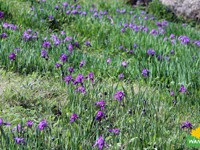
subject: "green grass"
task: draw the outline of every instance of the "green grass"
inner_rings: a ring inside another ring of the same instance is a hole
[[[76,2],[68,1],[70,5],[81,4],[81,11],[87,11],[87,16],[75,15],[66,15],[66,10],[54,10],[55,5],[62,6],[63,0],[59,3],[55,0],[37,3],[36,1],[20,0],[14,0],[8,1],[0,0],[0,9],[5,13],[5,17],[0,20],[0,34],[7,33],[8,38],[0,38],[0,81],[0,118],[11,123],[10,127],[0,126],[0,149],[20,150],[25,149],[36,149],[40,150],[47,149],[95,149],[93,146],[96,140],[102,135],[109,149],[175,149],[188,149],[186,143],[186,136],[190,135],[190,129],[180,129],[181,124],[187,120],[191,122],[194,128],[199,126],[199,117],[200,81],[199,74],[200,70],[199,49],[192,41],[200,39],[200,31],[188,26],[184,27],[180,24],[168,22],[168,26],[164,27],[166,33],[154,36],[149,33],[153,29],[158,29],[155,22],[163,20],[151,20],[152,15],[143,15],[140,10],[126,5],[121,1],[90,1],[82,0]],[[83,81],[86,92],[85,94],[75,91],[81,85],[65,84],[64,77],[70,74],[68,70],[69,67],[73,67],[75,71],[71,74],[74,80],[79,73],[86,77],[90,72],[94,72],[94,84],[88,78]],[[127,28],[123,34],[121,30],[124,23],[132,23],[150,28],[148,34],[141,31],[136,32],[132,29]],[[100,109],[94,104],[102,99],[107,103],[103,111],[106,116],[100,122],[94,118]],[[90,11],[91,5],[95,4],[96,8],[103,11],[108,10],[108,15],[96,19]],[[28,41],[22,38],[24,33],[27,29],[31,29],[33,33],[38,32],[38,38]],[[182,35],[186,35],[192,40],[189,44],[183,46],[177,38]],[[63,41],[67,35],[74,39],[55,46],[52,35]],[[114,95],[119,89],[125,93],[125,98],[120,102],[115,100]],[[17,31],[3,28],[4,22],[15,23],[18,27]],[[48,127],[41,132],[38,128],[38,124],[43,119],[47,119]],[[67,45],[75,42],[79,42],[80,48],[74,46],[72,53],[68,52]],[[173,44],[169,41],[162,40],[174,33],[176,37],[176,43]],[[61,63],[59,59],[62,53],[68,54],[67,62]],[[48,53],[48,59],[41,58],[41,49],[46,49]],[[16,137],[24,138],[25,143],[18,144],[12,139]],[[151,48],[155,50],[156,56],[149,57],[146,53]],[[45,37],[51,44],[51,48],[42,47]],[[74,122],[70,122],[70,116],[75,113],[80,117]],[[145,68],[151,72],[147,78],[143,76],[141,71]],[[118,136],[108,131],[113,128],[121,129]],[[16,59],[11,61],[8,57],[12,51],[16,53]],[[179,89],[182,84],[187,88],[187,92],[180,94]],[[134,50],[133,54],[119,49],[121,45],[130,50]],[[26,126],[27,120],[32,120],[35,124],[30,128]],[[126,9],[126,14],[116,13],[117,8]],[[21,131],[10,131],[20,123]],[[82,67],[78,67],[83,59],[87,63]],[[123,61],[129,62],[126,68],[121,65]],[[158,54],[162,54],[163,60],[157,60]],[[57,62],[62,64],[61,68],[54,67]],[[107,58],[111,58],[111,64],[106,64]],[[124,79],[119,79],[120,73],[124,73]],[[176,96],[169,96],[172,89]],[[31,5],[35,7],[34,12],[30,10]],[[89,40],[91,47],[84,44]],[[176,54],[169,54],[173,48]],[[53,15],[53,20],[48,19],[49,15]],[[108,20],[107,16],[112,16],[112,20]],[[148,16],[149,20],[144,20],[144,16]],[[65,31],[66,35],[61,35],[61,31]],[[14,48],[21,48],[17,53]],[[134,48],[134,42],[139,46]],[[176,104],[172,103],[176,99]]]

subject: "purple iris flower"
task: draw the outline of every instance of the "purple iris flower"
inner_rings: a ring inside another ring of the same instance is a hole
[[[84,94],[86,93],[85,87],[84,86],[80,86],[75,90],[78,92],[80,92]]]
[[[9,126],[12,125],[8,122],[4,122],[2,118],[0,118],[0,126]]]
[[[0,11],[0,18],[4,18],[4,12]]]
[[[61,31],[61,35],[65,35],[66,34],[65,31]]]
[[[174,91],[171,91],[170,94],[170,96],[174,96],[175,92],[174,94]]]
[[[183,36],[179,36],[178,40],[181,41],[181,44],[185,45],[189,43],[190,43],[190,41],[189,37],[188,37],[184,35]]]
[[[86,62],[84,61],[85,60],[81,61],[79,67],[83,67],[84,64],[85,66]]]
[[[1,36],[1,38],[7,38],[8,37],[6,33],[2,33]]]
[[[119,101],[123,101],[121,100],[125,97],[125,93],[122,91],[118,91],[114,94],[114,98]]]
[[[68,48],[69,52],[72,52],[73,50],[73,44],[71,42],[69,45],[68,43]]]
[[[184,93],[187,91],[186,87],[183,85],[181,85],[179,92]]]
[[[183,121],[181,128],[192,128],[192,124],[188,121],[184,122]]]
[[[69,75],[64,78],[64,79],[67,84],[69,84],[73,79],[71,75]]]
[[[172,50],[169,52],[173,55],[175,52],[176,51]]]
[[[103,150],[104,147],[108,147],[108,146],[105,142],[102,136],[100,136],[97,140],[93,146],[94,147],[98,146],[99,150]]]
[[[16,137],[14,139],[17,145],[18,144],[24,143],[24,138],[20,138]]]
[[[124,61],[122,62],[122,66],[127,67],[127,63],[128,62]]]
[[[123,28],[127,28],[129,26],[126,22],[123,26],[125,27]]]
[[[122,28],[121,31],[123,34],[125,32],[125,28]]]
[[[162,60],[162,55],[159,54],[157,57],[158,61]]]
[[[51,15],[48,16],[49,21],[51,21],[55,18]]]
[[[72,39],[72,37],[68,36],[63,40],[66,41],[71,41]]]
[[[65,62],[67,61],[68,57],[66,54],[62,53],[60,57],[60,61],[64,63]]]
[[[155,29],[151,29],[153,30],[149,33],[153,35],[158,35],[158,31]]]
[[[13,133],[15,131],[20,132],[21,130],[21,125],[19,124],[13,128],[12,131]]]
[[[13,25],[15,24],[10,24],[5,22],[3,25],[4,26],[2,27],[6,29],[17,30],[17,26]]]
[[[41,49],[41,57],[43,58],[47,58],[48,56],[47,51],[43,49],[42,51]]]
[[[150,72],[148,69],[143,69],[142,71],[142,75],[145,77],[148,77]]]
[[[199,40],[195,40],[194,43],[195,44],[199,47],[200,47],[200,40],[198,41]]]
[[[82,84],[84,80],[84,76],[82,74],[78,74],[78,75],[75,80],[74,83],[75,85],[79,83],[81,83]]]
[[[73,14],[78,14],[78,11],[75,9],[70,12]]]
[[[64,2],[62,3],[63,7],[67,7],[68,5],[68,3],[66,2]]]
[[[43,42],[42,46],[45,48],[51,48],[51,43],[47,41],[46,41],[44,42]]]
[[[70,118],[70,122],[76,122],[74,121],[78,119],[78,115],[74,113],[75,114],[72,114]]]
[[[60,63],[56,63],[55,66],[56,68],[60,68],[62,65]]]
[[[73,67],[69,67],[68,70],[71,74],[72,73],[74,72],[74,68]]]
[[[77,48],[81,48],[80,47],[78,42],[74,42],[74,44]]]
[[[16,56],[16,54],[14,53],[10,53],[9,58],[11,60],[15,60]]]
[[[121,81],[124,77],[124,74],[122,72],[119,76],[119,78]]]
[[[162,23],[160,22],[156,22],[156,24],[158,27],[162,27]]]
[[[33,121],[29,120],[28,120],[26,124],[28,127],[32,127],[33,123]]]
[[[59,8],[59,6],[57,5],[53,8],[56,10],[60,9]]]
[[[147,33],[149,30],[147,27],[145,27],[141,30]]]
[[[43,129],[49,126],[48,125],[46,121],[46,119],[44,119],[38,124],[38,128],[41,130],[45,130]]]
[[[105,118],[105,114],[101,111],[98,111],[95,117],[96,120],[101,120],[104,116]]]
[[[174,33],[173,35],[172,33],[170,36],[170,39],[174,39],[175,37]]]
[[[86,16],[87,14],[87,12],[82,12],[81,15]]]
[[[87,46],[91,46],[91,45],[90,41],[86,41],[85,44]]]
[[[148,51],[147,49],[147,55],[150,56],[150,55],[153,56],[156,54],[154,50],[153,49],[149,49]]]
[[[92,15],[97,18],[99,17],[98,12],[96,12]]]
[[[66,13],[68,15],[72,12],[69,10],[67,10]]]
[[[101,100],[97,102],[96,101],[95,105],[100,107],[102,111],[103,109],[104,111],[105,105],[105,101],[103,100]]]
[[[94,73],[92,72],[91,71],[88,75],[88,76],[92,83],[94,83]]]
[[[134,48],[135,50],[138,46],[135,42],[133,46]]]
[[[121,133],[119,132],[121,131],[117,128],[113,128],[115,129],[109,129],[109,132],[117,134]]]
[[[111,60],[109,57],[106,62],[108,63],[106,64],[110,64]]]

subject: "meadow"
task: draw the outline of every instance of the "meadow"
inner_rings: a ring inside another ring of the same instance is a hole
[[[189,24],[175,23],[164,20],[160,20],[140,9],[126,4],[120,0],[101,1],[93,0],[50,0],[0,0],[0,111],[0,150],[67,150],[114,149],[126,150],[141,149],[180,150],[189,149],[186,144],[186,138],[190,133],[192,129],[199,127],[200,99],[200,30],[190,26]]]

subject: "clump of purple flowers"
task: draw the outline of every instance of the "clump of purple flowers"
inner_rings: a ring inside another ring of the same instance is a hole
[[[156,54],[154,50],[153,49],[149,49],[148,51],[147,49],[147,55],[150,56],[154,56]]]
[[[26,41],[28,41],[33,40],[38,38],[38,32],[35,32],[30,29],[29,29],[25,31],[24,30],[23,37],[22,38]]]
[[[179,36],[178,39],[180,42],[181,40],[181,44],[185,45],[189,43],[190,43],[190,38],[184,35],[183,36]]]
[[[10,24],[5,22],[3,25],[4,28],[6,29],[17,30],[17,26],[13,24]]]
[[[84,77],[82,74],[78,74],[74,82],[74,86],[75,85],[79,83],[82,84],[85,78]]]
[[[125,97],[125,93],[122,91],[118,91],[114,94],[114,98],[119,101],[123,101],[121,100]]]

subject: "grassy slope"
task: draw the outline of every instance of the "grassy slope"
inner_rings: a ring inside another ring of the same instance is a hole
[[[145,148],[143,147],[153,148],[153,146],[164,149],[170,149],[185,148],[184,140],[183,139],[188,133],[180,129],[180,124],[186,120],[190,120],[194,126],[198,126],[199,118],[199,98],[198,91],[194,94],[189,96],[183,95],[179,96],[176,105],[172,103],[173,98],[169,96],[168,90],[162,89],[157,89],[156,91],[143,83],[121,82],[117,82],[107,77],[107,81],[98,82],[95,87],[89,87],[93,90],[85,96],[74,94],[71,89],[60,84],[59,78],[41,77],[37,72],[26,77],[22,75],[12,73],[1,70],[1,77],[0,91],[1,95],[0,100],[2,102],[0,116],[14,124],[20,123],[21,121],[25,122],[28,118],[38,122],[38,118],[47,118],[50,124],[55,127],[53,135],[57,138],[60,138],[55,132],[61,133],[65,132],[67,136],[60,137],[63,140],[60,145],[64,145],[65,142],[72,142],[67,146],[72,148],[81,149],[81,147],[77,147],[77,143],[83,143],[82,148],[89,149],[98,135],[102,134],[107,135],[106,141],[111,143],[113,147],[110,149],[116,149],[124,147],[131,150],[134,147]],[[109,119],[102,123],[104,127],[109,125],[111,123],[113,127],[117,127],[121,129],[121,135],[115,139],[111,135],[100,129],[102,125],[93,124],[93,128],[89,128],[96,112],[93,107],[94,103],[102,98],[107,100],[109,109],[108,113]],[[63,26],[72,33],[77,32],[82,33],[82,37],[78,37],[84,41],[82,38],[91,38],[91,42],[95,41],[96,34],[92,34],[95,30],[103,31],[104,27],[97,24],[90,24],[88,19],[88,27],[89,31],[84,28],[81,28],[82,22],[81,23],[75,21],[76,26]],[[194,30],[190,28],[184,29],[177,25],[172,24],[168,30],[172,33],[174,32],[180,35],[185,34],[189,31],[191,37],[199,39],[198,31]],[[125,107],[121,106],[116,102],[113,102],[113,93],[118,89],[122,89],[125,88],[128,96],[124,103]],[[79,130],[76,126],[69,123],[69,117],[75,111],[83,117],[88,115],[87,120],[83,118],[79,125]],[[8,12],[22,16],[18,8],[27,6],[31,3],[23,1],[15,1],[18,5]],[[90,52],[91,57],[99,53],[103,55],[106,46],[98,47],[98,45],[103,45],[101,43],[96,45],[93,49],[86,50],[87,53]],[[161,42],[161,40],[153,39],[148,44],[146,39],[143,41],[148,45],[142,45],[141,49],[152,46],[152,43]],[[30,22],[25,23],[21,17],[18,17],[19,20],[15,20],[17,24],[23,25],[23,23],[30,27]],[[122,35],[124,40],[120,41],[127,46],[129,45],[127,35]],[[62,114],[58,120],[56,116],[58,107],[61,110]],[[157,49],[162,48],[162,45],[153,45]],[[136,34],[137,38],[130,39],[133,41],[137,40],[140,36]],[[176,31],[175,26],[180,27],[181,31]],[[115,32],[111,32],[110,36],[114,37]],[[109,3],[107,6],[98,6],[101,7],[111,7]],[[114,41],[118,42],[117,37],[112,39]],[[145,108],[146,114],[141,114]],[[78,138],[72,138],[73,133]],[[184,50],[184,47],[179,47],[179,49]],[[148,104],[143,104],[145,99]],[[104,95],[104,91],[108,93],[108,95]],[[132,114],[128,113],[131,108]],[[38,29],[37,24],[34,29]],[[25,9],[22,14],[27,12]],[[135,88],[135,92],[133,92],[133,87]],[[110,49],[115,46],[111,45]],[[102,78],[98,77],[99,81]],[[93,105],[86,105],[89,103]],[[105,35],[99,35],[100,37]],[[115,54],[119,54],[117,51]],[[86,3],[86,1],[81,2]]]

